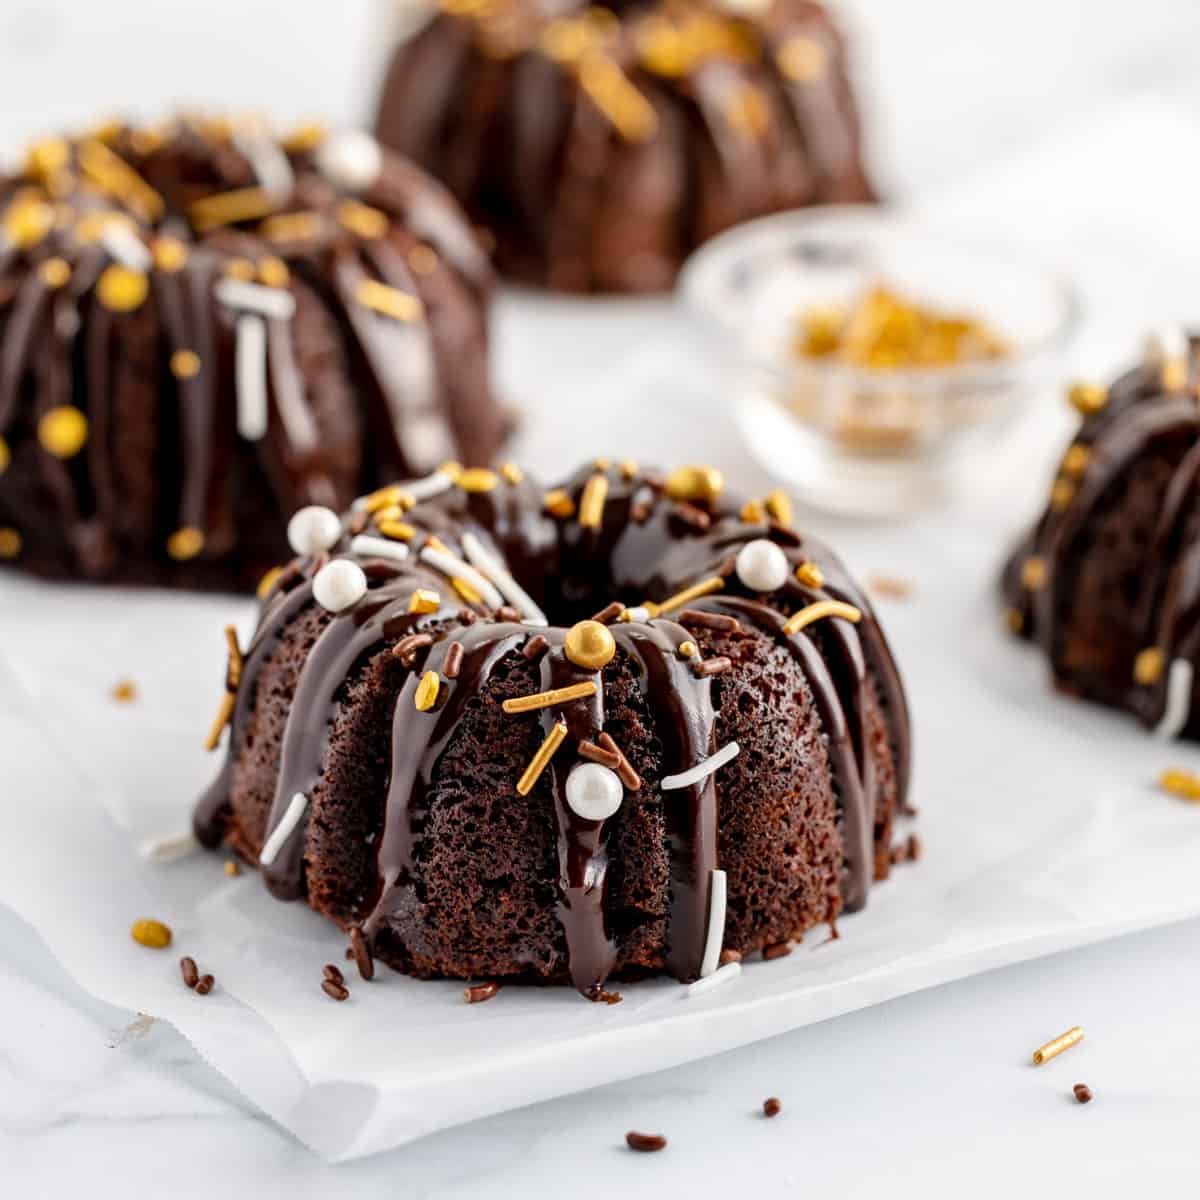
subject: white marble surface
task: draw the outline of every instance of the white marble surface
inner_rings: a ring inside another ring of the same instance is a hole
[[[982,976],[692,1065],[478,1122],[392,1153],[338,1167],[327,1167],[251,1109],[168,1027],[95,1002],[66,977],[27,925],[0,909],[0,1196],[378,1196],[556,1195],[585,1188],[633,1194],[717,1194],[740,1186],[761,1194],[995,1196],[1021,1188],[1036,1195],[1193,1192],[1200,1155],[1192,1129],[1200,1098],[1197,1076],[1200,921],[1183,924]],[[895,6],[854,0],[884,174],[895,190],[931,212],[971,213],[1074,264],[1096,294],[1123,302],[1096,311],[1086,361],[1109,362],[1125,350],[1133,315],[1188,315],[1196,269],[1194,134],[1200,102],[1187,47],[1200,27],[1197,7],[1172,0],[1143,0],[1136,30],[1118,0],[1020,0],[985,10],[933,0]],[[0,142],[110,107],[155,107],[161,98],[205,100],[213,94],[208,62],[222,55],[221,96],[295,115],[320,110],[351,118],[367,108],[357,64],[375,52],[380,5],[359,0],[336,7],[298,4],[283,22],[273,0],[144,3],[5,0],[0,16]],[[536,340],[517,338],[503,377],[536,414],[603,367],[612,349],[599,337],[569,362],[538,360]],[[1045,1069],[1027,1065],[1032,1046],[1076,1022],[1087,1027],[1085,1043]],[[671,1145],[659,1156],[633,1156],[620,1142],[629,1127],[667,1134]],[[534,420],[525,439],[535,463],[554,454],[554,426]],[[785,1111],[773,1122],[755,1115],[763,1097],[781,1097]],[[1069,1095],[1077,1080],[1091,1085],[1097,1099],[1083,1109]],[[733,444],[727,462],[735,475],[749,466]]]

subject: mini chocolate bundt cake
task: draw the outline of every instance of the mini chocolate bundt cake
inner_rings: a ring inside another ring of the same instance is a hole
[[[1196,702],[1196,665],[1200,657],[1200,413],[1195,340],[1176,328],[1150,338],[1143,362],[1108,387],[1077,383],[1068,395],[1083,417],[1078,433],[1062,457],[1046,510],[1007,564],[1002,581],[1010,629],[1037,642],[1047,656],[1057,688],[1069,694],[1130,711],[1161,737],[1200,739],[1200,707]]]
[[[243,652],[231,629],[226,689],[209,746],[230,726],[224,769],[197,808],[194,831],[206,847],[226,846],[259,867],[273,895],[303,900],[348,930],[358,947],[410,975],[565,982],[598,999],[607,980],[661,972],[694,981],[757,949],[777,953],[812,927],[865,905],[870,882],[887,876],[892,819],[904,804],[909,772],[909,726],[904,692],[887,643],[863,596],[830,550],[793,530],[783,494],[741,505],[726,499],[718,471],[694,466],[665,476],[601,459],[548,493],[511,464],[497,472],[449,466],[411,484],[387,487],[356,502],[346,518],[313,506],[296,514],[289,531],[297,556],[268,582],[254,639]]]
[[[482,465],[502,442],[504,421],[488,390],[485,311],[491,268],[451,197],[410,163],[383,153],[370,135],[305,127],[278,141],[260,121],[180,118],[152,128],[114,124],[75,138],[50,138],[32,146],[19,173],[0,180],[0,555],[45,576],[206,587],[247,587],[286,553],[285,519],[300,504],[345,507],[353,496],[399,474],[422,474],[450,456]]]
[[[723,6],[710,0],[629,0],[597,8],[572,0],[441,0],[440,10],[396,51],[381,94],[376,131],[383,142],[412,157],[449,186],[476,222],[493,234],[499,270],[519,280],[569,291],[654,291],[668,288],[691,249],[727,227],[760,215],[805,205],[872,200],[873,194],[862,163],[858,112],[848,77],[844,41],[825,8],[811,0],[766,0],[766,4]]]

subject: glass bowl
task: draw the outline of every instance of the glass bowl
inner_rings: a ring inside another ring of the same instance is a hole
[[[704,245],[685,265],[679,287],[686,306],[710,327],[738,404],[737,419],[755,457],[806,502],[830,511],[861,516],[905,515],[945,498],[956,468],[991,445],[1004,425],[1018,418],[1052,376],[1060,354],[1079,324],[1079,301],[1066,281],[1003,247],[972,244],[926,230],[895,213],[876,208],[847,206],[783,213],[736,227]],[[909,301],[941,311],[970,314],[1003,338],[1009,351],[1004,357],[939,366],[869,367],[826,358],[804,358],[795,347],[802,312],[848,307],[880,283]]]

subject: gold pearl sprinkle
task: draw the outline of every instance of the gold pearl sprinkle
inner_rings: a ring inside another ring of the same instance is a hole
[[[119,264],[112,264],[103,271],[98,280],[96,291],[101,304],[110,311],[119,312],[130,312],[139,308],[146,298],[149,288],[147,277],[142,273]]]
[[[417,275],[428,275],[434,272],[439,264],[439,259],[437,254],[430,245],[420,244],[410,248],[406,257],[410,269]]]
[[[767,513],[782,526],[790,529],[794,521],[794,507],[791,499],[782,489],[775,489],[766,497],[765,506]]]
[[[155,949],[163,949],[171,945],[172,933],[169,927],[162,922],[151,919],[143,919],[135,922],[131,928],[131,935],[135,941],[144,946]]]
[[[15,559],[20,555],[23,543],[22,537],[18,531],[10,527],[0,527],[0,559]]]
[[[282,288],[287,286],[290,280],[290,273],[286,264],[282,259],[275,256],[268,256],[260,261],[258,268],[258,279],[264,286]]]
[[[1077,478],[1083,475],[1089,464],[1091,456],[1091,451],[1089,447],[1079,443],[1075,443],[1068,448],[1063,457],[1061,468],[1062,473],[1073,478]]]
[[[598,471],[608,471],[611,466],[611,459],[607,457],[599,457],[594,460],[593,465],[594,469]]]
[[[154,241],[152,248],[153,259],[156,267],[165,273],[172,274],[182,270],[188,259],[188,250],[185,244],[176,238],[166,237],[160,237]]]
[[[825,618],[841,618],[853,623],[860,622],[862,614],[859,609],[847,603],[831,600],[822,600],[809,605],[793,614],[783,626],[783,632],[790,636],[802,630],[816,621]]]
[[[1068,390],[1068,401],[1082,416],[1092,416],[1103,410],[1107,403],[1108,397],[1107,389],[1103,386],[1081,382],[1075,382]]]
[[[681,657],[688,659],[694,657],[697,653],[697,645],[693,642],[688,640],[681,643],[678,648],[678,652]]]
[[[506,481],[511,485],[515,486],[520,484],[524,479],[524,472],[515,463],[507,462],[500,467],[501,474]]]
[[[479,591],[467,580],[461,577],[455,576],[450,581],[454,590],[463,601],[469,604],[478,605],[482,604],[482,597]]]
[[[821,78],[827,69],[828,55],[825,47],[811,38],[802,36],[794,36],[787,39],[780,48],[776,56],[776,60],[782,73],[791,81],[799,83],[811,83]]]
[[[569,629],[565,637],[564,650],[567,659],[575,665],[587,670],[600,670],[613,659],[616,649],[615,639],[607,626],[594,620],[586,620],[577,623]]]
[[[438,467],[437,472],[446,476],[450,479],[452,483],[456,483],[461,476],[464,469],[461,463],[453,460],[449,460]]]
[[[415,535],[416,531],[414,527],[408,523],[396,520],[378,520],[378,527],[380,534],[389,539],[406,542],[410,541]]]
[[[637,461],[627,459],[620,462],[620,469],[622,477],[627,481],[631,481],[637,476],[639,468]]]
[[[1148,647],[1139,652],[1135,659],[1133,669],[1133,678],[1135,683],[1141,686],[1151,686],[1157,683],[1162,678],[1166,664],[1166,656],[1162,649],[1155,647]]]
[[[440,594],[435,591],[417,588],[411,595],[408,608],[409,614],[428,614],[437,612],[441,604]]]
[[[1158,784],[1160,788],[1168,793],[1192,802],[1200,802],[1200,777],[1193,772],[1180,768],[1169,768],[1162,771],[1158,779]]]
[[[475,494],[491,492],[498,486],[499,478],[495,472],[485,468],[469,468],[461,471],[457,478],[457,485],[465,492]]]
[[[48,289],[57,290],[65,286],[71,278],[71,269],[66,260],[60,257],[52,257],[41,264],[39,268],[39,275]]]
[[[1082,1040],[1084,1033],[1081,1027],[1077,1026],[1035,1050],[1031,1059],[1035,1065],[1040,1065],[1056,1057]]]
[[[564,722],[560,721],[555,723],[517,783],[517,794],[524,796],[529,794],[566,736],[567,728]]]
[[[607,477],[602,474],[595,474],[588,479],[581,494],[578,520],[582,528],[597,530],[601,527],[609,486]]]
[[[0,476],[6,471],[11,462],[11,452],[6,439],[0,436]]]
[[[674,470],[668,475],[665,484],[665,491],[669,498],[679,501],[692,502],[698,501],[711,502],[719,496],[724,486],[723,474],[715,468],[707,466],[685,466]]]
[[[570,518],[574,514],[575,508],[574,502],[566,492],[560,489],[555,489],[544,494],[543,501],[544,509],[552,516],[562,519]]]
[[[818,589],[824,586],[824,575],[820,568],[814,563],[810,561],[806,561],[799,564],[795,569],[795,577],[803,585],[812,589]]]
[[[1056,512],[1061,512],[1070,507],[1075,495],[1075,484],[1068,479],[1058,479],[1052,487],[1049,500],[1050,508]]]
[[[391,226],[387,215],[380,210],[354,200],[345,200],[338,205],[336,216],[339,224],[345,229],[367,240],[374,240],[384,237]]]
[[[42,177],[54,175],[65,167],[69,160],[69,148],[67,142],[60,138],[47,138],[33,143],[26,152],[25,167],[27,173]]]
[[[375,312],[401,322],[414,322],[422,316],[424,310],[420,299],[414,295],[403,292],[372,279],[363,279],[356,287],[355,296],[359,303]]]
[[[597,686],[594,681],[588,680],[580,683],[546,691],[507,699],[502,702],[503,712],[510,714],[519,714],[559,705],[580,699],[588,698],[596,694]]]
[[[1036,591],[1041,589],[1046,585],[1048,574],[1047,565],[1044,559],[1038,556],[1030,556],[1023,561],[1020,574],[1022,586],[1029,591]]]
[[[255,265],[250,259],[242,257],[235,257],[227,262],[223,269],[224,274],[230,278],[246,282],[253,282],[258,274]]]
[[[1023,614],[1018,608],[1008,608],[1005,613],[1005,622],[1006,626],[1011,634],[1018,635],[1023,632],[1025,623]]]
[[[42,241],[53,227],[55,218],[54,209],[48,204],[35,201],[18,201],[9,207],[3,216],[3,228],[7,239],[20,248],[28,248]]]
[[[86,417],[78,408],[68,405],[61,405],[50,409],[40,419],[38,425],[38,439],[43,448],[54,457],[65,460],[73,457],[80,452],[86,443],[88,435],[88,422]]]
[[[431,670],[424,673],[416,689],[414,696],[414,704],[417,711],[428,712],[436,705],[441,687],[441,680],[438,672]]]
[[[739,513],[740,520],[745,523],[758,524],[766,521],[766,511],[762,503],[757,500],[750,500],[743,505]]]
[[[311,151],[324,142],[328,136],[327,126],[317,121],[309,121],[301,124],[286,134],[281,140],[280,144],[282,149],[294,153],[301,153]]]
[[[192,349],[179,349],[172,354],[169,363],[171,373],[178,379],[182,380],[194,378],[201,370],[201,361],[199,357]]]
[[[200,554],[204,546],[204,536],[201,530],[191,526],[184,526],[172,533],[167,540],[166,548],[170,557],[176,561],[189,561]]]
[[[261,600],[265,600],[272,590],[282,571],[281,567],[276,566],[271,568],[263,575],[258,584],[256,590],[257,599]]]

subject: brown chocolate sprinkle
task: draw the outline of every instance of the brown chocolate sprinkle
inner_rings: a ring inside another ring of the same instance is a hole
[[[598,763],[613,771],[618,769],[622,760],[621,753],[603,748],[590,741],[584,741],[579,743],[577,750],[580,757],[586,760]]]
[[[621,749],[607,732],[601,732],[598,736],[598,743],[604,749],[619,756],[620,762],[614,769],[626,789],[632,791],[638,791],[641,787],[641,778],[632,767]]]
[[[919,838],[916,834],[910,834],[907,841],[907,855],[909,861],[917,861],[922,857],[923,851],[923,845]]]
[[[742,962],[742,953],[732,948],[723,948],[720,953],[719,958],[719,965],[726,965],[730,963]]]
[[[521,621],[522,617],[520,610],[510,605],[503,605],[495,610],[495,618],[500,621],[518,623]]]
[[[1073,1094],[1076,1100],[1081,1104],[1087,1104],[1092,1100],[1093,1096],[1091,1089],[1085,1084],[1081,1083],[1076,1083],[1073,1088]]]
[[[674,514],[690,527],[702,532],[707,531],[712,523],[708,514],[694,505],[687,502],[677,502],[673,508]]]
[[[685,609],[677,616],[677,622],[687,628],[706,628],[722,632],[738,632],[741,628],[740,624],[736,618],[722,614],[711,613],[693,609]]]
[[[589,993],[589,999],[597,1003],[604,1003],[611,1006],[622,1002],[623,996],[621,993],[607,990],[602,988],[597,988],[594,993]]]
[[[361,977],[365,982],[373,979],[375,970],[370,944],[360,927],[352,926],[350,932],[350,955],[355,961]]]
[[[413,666],[417,651],[432,645],[434,640],[429,633],[415,633],[405,636],[396,643],[392,650],[392,654],[401,661],[404,666],[409,667]]]
[[[339,1002],[345,1001],[349,996],[349,990],[344,986],[329,979],[324,979],[321,986],[326,995],[332,999]]]
[[[348,946],[344,952],[344,958],[348,961],[353,961],[355,957],[353,948]]]
[[[718,656],[697,662],[694,667],[694,674],[699,678],[708,677],[722,673],[732,668],[732,660],[726,656]]]
[[[763,1102],[762,1110],[765,1117],[772,1118],[778,1115],[782,1107],[780,1100],[775,1097],[770,1097]]]
[[[791,954],[793,946],[790,942],[780,942],[765,946],[762,951],[762,955],[763,959],[768,961],[780,958],[785,957]]]
[[[127,703],[135,701],[138,696],[137,688],[134,682],[128,679],[122,679],[115,684],[111,692],[112,699],[121,703]]]
[[[185,956],[180,959],[180,969],[183,982],[189,988],[195,988],[199,979],[199,974],[197,966],[194,959],[189,956]]]
[[[591,619],[594,621],[605,625],[610,624],[617,619],[624,610],[624,605],[619,601],[613,601],[597,613]]]
[[[530,638],[523,647],[521,652],[525,658],[531,661],[541,656],[549,647],[549,642],[543,635],[537,634]]]
[[[210,993],[215,983],[214,978],[212,974],[204,974],[197,980],[194,990],[201,995],[206,995]]]
[[[461,642],[455,641],[448,647],[441,673],[448,679],[456,679],[460,672],[464,656],[464,649]]]
[[[481,984],[469,986],[464,990],[464,999],[466,1003],[471,1004],[480,1003],[491,999],[499,992],[500,984],[492,981]]]
[[[658,1152],[666,1147],[667,1141],[664,1136],[655,1134],[646,1134],[635,1131],[628,1131],[625,1136],[626,1145],[632,1150],[645,1153]]]
[[[889,855],[889,859],[892,864],[898,864],[918,861],[921,857],[923,850],[922,843],[916,834],[911,834],[906,840],[891,847]]]
[[[479,617],[477,613],[470,609],[465,608],[456,613],[456,618],[462,625],[473,625],[478,621]]]
[[[330,963],[323,966],[323,978],[339,985],[344,985],[345,980],[342,971],[335,965]]]

